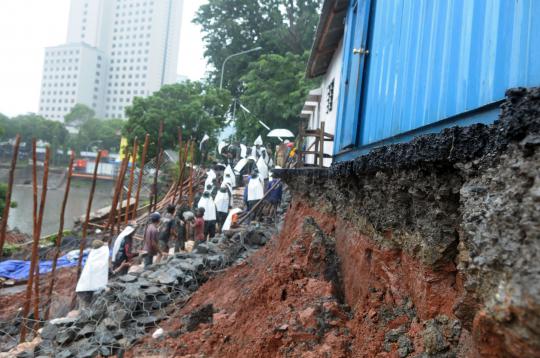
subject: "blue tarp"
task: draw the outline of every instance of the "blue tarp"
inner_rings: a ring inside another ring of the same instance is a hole
[[[0,277],[17,280],[24,280],[28,279],[31,261],[13,260],[7,260],[0,262]],[[70,267],[76,266],[78,261],[78,255],[74,255],[73,253],[68,253],[57,260],[57,268]],[[40,274],[50,273],[52,269],[52,261],[39,261],[39,270]],[[83,254],[83,264],[85,263],[88,253],[86,250]]]

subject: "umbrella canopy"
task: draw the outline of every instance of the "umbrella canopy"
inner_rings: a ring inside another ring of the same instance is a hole
[[[267,137],[280,137],[284,138],[289,137],[295,137],[295,136],[290,130],[286,129],[274,129],[267,134]]]
[[[229,145],[225,142],[220,142],[218,145],[218,153],[221,154],[224,148],[228,146]]]

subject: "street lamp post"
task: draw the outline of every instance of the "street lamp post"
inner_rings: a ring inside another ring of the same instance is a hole
[[[262,47],[258,47],[251,49],[236,53],[229,56],[225,59],[222,65],[221,74],[220,85],[220,89],[224,88],[223,87],[224,69],[227,62],[230,58],[253,52],[257,51],[262,50]]]

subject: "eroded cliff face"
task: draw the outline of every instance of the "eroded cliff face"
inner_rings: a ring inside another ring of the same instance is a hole
[[[439,134],[420,137],[410,143],[380,148],[354,161],[338,164],[327,170],[312,169],[286,170],[277,173],[293,190],[295,202],[287,215],[308,215],[335,241],[337,256],[340,261],[344,302],[351,307],[352,319],[348,323],[351,333],[350,353],[354,356],[392,356],[533,357],[540,356],[540,140],[540,89],[516,89],[509,91],[498,122],[491,126],[477,125],[465,128],[451,128]]]

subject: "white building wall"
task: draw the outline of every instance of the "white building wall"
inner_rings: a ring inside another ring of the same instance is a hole
[[[320,102],[318,102],[316,108],[312,113],[308,121],[308,129],[319,129],[321,121],[325,121],[325,132],[335,134],[337,111],[338,100],[341,76],[341,72],[343,53],[342,43],[340,43],[334,54],[331,62],[326,72],[321,79],[321,89],[322,93],[320,98]],[[333,155],[333,142],[325,141],[324,150],[325,154]],[[306,155],[306,163],[314,165],[315,155]],[[327,158],[323,160],[325,166],[330,166],[332,162],[332,158]],[[308,147],[316,139],[308,137],[307,142]]]
[[[99,116],[110,118],[125,118],[125,108],[131,104],[134,97],[145,97],[160,89],[162,85],[176,82],[176,75],[183,4],[183,0],[72,0],[68,29],[67,44],[56,48],[79,46],[82,56],[79,60],[83,65],[78,66],[79,73],[75,83],[53,83],[57,88],[61,85],[67,87],[60,91],[73,93],[72,87],[76,87],[74,98],[68,98],[68,104],[59,96],[60,89],[49,91],[49,60],[45,59],[42,98],[47,104],[62,102],[61,111],[57,110],[58,106],[44,105],[40,101],[40,113],[59,120],[63,118],[64,108],[68,108],[67,113],[75,103],[83,103],[94,109]],[[52,69],[57,72],[65,71],[64,78],[74,70],[63,69]],[[97,65],[97,53],[101,56],[100,70],[94,71]],[[53,47],[45,51],[53,51]]]
[[[104,53],[94,48],[84,44],[70,44],[46,48],[40,98],[39,113],[46,118],[61,121],[76,103],[84,104],[93,109],[99,117],[104,115],[102,103],[104,94],[103,85],[106,78],[106,57]]]

